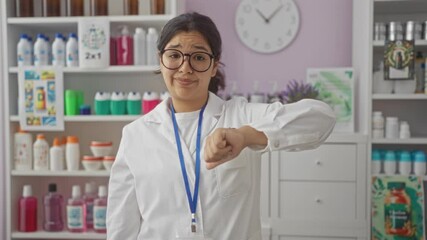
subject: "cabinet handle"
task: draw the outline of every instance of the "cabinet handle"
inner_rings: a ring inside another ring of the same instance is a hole
[[[317,197],[315,199],[316,204],[317,203],[321,203],[322,202],[321,198]]]
[[[315,163],[315,164],[319,166],[323,164],[322,163],[320,160],[316,160]]]

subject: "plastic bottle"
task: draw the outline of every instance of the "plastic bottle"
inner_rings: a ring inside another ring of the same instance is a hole
[[[408,122],[404,121],[401,121],[399,129],[399,138],[402,139],[407,139],[411,137],[410,130],[410,128]]]
[[[34,170],[48,170],[49,168],[49,146],[43,134],[38,134],[36,140],[33,145],[34,161]]]
[[[56,16],[60,16],[61,14],[61,1],[59,0],[43,0],[42,3],[42,15],[45,17]]]
[[[33,50],[34,52],[34,66],[47,66],[48,64],[48,53],[49,51],[45,42],[45,38],[43,34],[37,34],[37,39],[35,43],[34,44]]]
[[[85,193],[83,196],[83,200],[85,201],[86,207],[86,219],[87,229],[93,229],[93,214],[94,208],[93,210],[94,204],[94,200],[96,199],[95,188],[95,183],[91,182],[85,184]]]
[[[111,97],[110,93],[106,92],[97,92],[95,95],[94,102],[94,106],[96,115],[109,115],[111,111],[110,107],[111,103]]]
[[[28,35],[24,34],[21,34],[20,39],[17,45],[17,62],[18,66],[31,66],[32,64],[32,60],[31,43],[29,42]]]
[[[373,112],[372,121],[372,137],[375,139],[384,138],[384,118],[381,111],[375,111]]]
[[[56,184],[52,183],[48,185],[48,193],[44,197],[44,214],[43,229],[46,231],[55,232],[63,230],[64,224],[62,215],[63,205],[63,199],[62,195],[57,193],[57,188]]]
[[[143,94],[142,105],[144,115],[148,113],[156,107],[160,102],[160,98],[157,92],[152,92],[148,91]]]
[[[66,207],[67,215],[67,227],[70,232],[85,232],[86,230],[86,207],[85,202],[81,196],[81,190],[79,185],[73,185],[72,190],[72,196],[68,200],[67,209]]]
[[[70,33],[69,36],[68,40],[66,44],[66,66],[69,67],[78,67],[79,65],[79,60],[78,56],[79,56],[78,48],[78,44],[77,35],[74,33]]]
[[[414,154],[414,174],[418,176],[422,176],[426,175],[426,156],[424,152],[420,151],[416,151]]]
[[[147,49],[146,53],[147,59],[146,57],[147,63],[147,65],[159,65],[159,61],[157,51],[157,43],[159,35],[156,29],[151,27],[152,28],[148,28],[146,44]]]
[[[99,186],[98,193],[98,197],[94,202],[94,231],[100,233],[105,233],[106,231],[106,219],[107,199],[107,190],[106,186],[101,185],[103,186]]]
[[[398,118],[396,117],[386,117],[385,133],[385,137],[389,139],[397,139],[399,136],[399,131]]]
[[[141,15],[150,15],[151,9],[151,0],[138,0],[138,14]]]
[[[16,17],[34,17],[34,4],[33,0],[16,0]]]
[[[52,45],[52,65],[55,66],[60,66],[64,67],[65,65],[65,57],[66,53],[64,38],[62,34],[60,33],[56,33],[55,35],[55,39]]]
[[[80,157],[80,153],[79,140],[76,136],[69,136],[67,137],[66,150],[66,160],[67,170],[70,171],[74,171],[79,170]]]
[[[50,38],[48,36],[44,35],[44,41],[45,39],[44,43],[45,47],[47,50],[47,61],[48,61],[47,65],[50,65],[52,61],[52,50],[50,42]]]
[[[84,0],[67,0],[66,3],[67,16],[84,16]]]
[[[93,16],[107,16],[108,14],[108,0],[90,0],[90,15]]]
[[[382,162],[381,155],[379,150],[375,149],[372,150],[371,165],[371,170],[372,174],[380,174],[382,171],[382,166],[381,168]]]
[[[32,232],[37,231],[37,198],[33,196],[32,195],[32,190],[31,185],[24,185],[23,189],[23,193],[19,200],[18,217],[18,231],[23,232]]]
[[[127,26],[122,26],[121,29],[121,33],[119,37],[118,36],[116,41],[117,45],[117,65],[133,65],[133,56],[134,52],[133,47],[133,38],[130,36],[129,31]]]
[[[111,95],[110,109],[112,115],[122,115],[126,114],[126,98],[124,92],[113,92]]]
[[[396,163],[396,156],[394,151],[390,150],[387,150],[384,157],[384,173],[387,175],[391,175],[391,176],[396,174],[397,167]]]
[[[61,143],[59,138],[55,138],[53,142],[53,146],[50,149],[50,170],[53,171],[60,171],[64,170],[64,155],[63,150],[61,146]]]
[[[33,144],[32,135],[29,133],[20,129],[19,131],[15,133],[14,138],[14,161],[15,170],[31,170],[32,168],[33,156],[32,149],[33,151]]]
[[[134,65],[146,65],[146,54],[147,56],[146,49],[146,33],[144,29],[142,28],[137,28],[135,29],[134,40]]]
[[[410,170],[412,170],[411,156],[409,152],[407,151],[402,151],[399,155],[399,173],[406,176],[410,175],[412,171]]]
[[[141,100],[141,96],[139,92],[129,92],[128,96],[127,97],[127,103],[126,101],[127,107],[127,114],[132,115],[137,115],[141,114],[142,104]]]
[[[139,10],[138,4],[138,0],[124,0],[124,15],[138,15],[138,8]]]

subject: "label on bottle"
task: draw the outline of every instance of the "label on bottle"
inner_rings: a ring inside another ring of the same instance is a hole
[[[94,206],[94,229],[99,230],[106,229],[106,213],[107,207],[105,206]]]
[[[83,218],[84,215],[83,212],[84,211],[83,206],[67,206],[67,225],[69,229],[81,229],[84,227],[83,224],[84,223]]]

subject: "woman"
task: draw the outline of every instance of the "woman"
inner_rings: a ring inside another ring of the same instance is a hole
[[[335,124],[335,118],[330,108],[324,103],[314,100],[303,100],[297,103],[285,105],[279,103],[269,104],[249,104],[243,97],[224,102],[214,94],[223,84],[223,76],[220,72],[221,42],[220,34],[211,19],[197,13],[187,13],[170,20],[163,29],[157,46],[161,63],[160,70],[171,97],[160,104],[152,111],[124,128],[121,143],[111,172],[107,216],[107,239],[112,240],[137,239],[203,239],[226,240],[261,239],[260,209],[260,161],[262,152],[277,150],[302,150],[316,148],[328,137]]]

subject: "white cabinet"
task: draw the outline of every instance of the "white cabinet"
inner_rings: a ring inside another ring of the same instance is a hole
[[[79,17],[43,17],[19,18],[15,17],[15,0],[0,0],[0,7],[2,22],[1,33],[3,54],[0,63],[3,70],[2,80],[4,89],[0,95],[4,98],[5,129],[5,159],[1,160],[5,162],[6,182],[6,208],[5,227],[7,240],[16,239],[105,239],[105,234],[98,234],[93,232],[81,233],[70,233],[65,230],[59,233],[49,232],[44,232],[42,226],[42,217],[43,213],[42,196],[47,193],[48,184],[54,182],[58,183],[58,190],[66,199],[70,197],[72,185],[79,184],[83,189],[85,183],[91,181],[95,182],[97,186],[108,184],[109,173],[105,170],[90,172],[82,170],[57,172],[45,171],[15,171],[13,164],[13,137],[19,125],[17,105],[18,93],[18,70],[16,62],[16,45],[21,33],[26,33],[34,37],[39,31],[51,37],[57,32],[65,34],[72,32],[77,33]],[[85,103],[90,105],[93,113],[93,99],[96,91],[122,91],[126,92],[135,91],[143,92],[148,91],[165,91],[164,84],[160,76],[153,73],[159,66],[112,66],[104,69],[63,68],[64,76],[64,89],[78,89],[84,91]],[[75,135],[79,137],[81,155],[91,155],[89,147],[90,141],[97,140],[109,140],[113,142],[113,152],[116,153],[120,140],[122,127],[139,116],[92,116],[65,116],[65,130],[61,132],[43,132],[51,146],[54,137],[61,136]],[[111,30],[115,32],[118,26],[126,25],[130,27],[131,33],[137,27],[155,27],[159,31],[164,24],[183,10],[183,1],[177,0],[166,0],[166,14],[160,15],[145,15],[123,16],[122,1],[115,1],[109,0],[110,16],[105,17],[110,22]],[[34,233],[17,232],[17,202],[22,193],[23,184],[32,184],[33,193],[38,199],[38,231]],[[38,132],[32,132],[34,138]],[[36,5],[42,1],[34,1]]]
[[[264,156],[263,173],[268,176],[269,188],[265,190],[262,184],[262,203],[268,202],[268,207],[262,207],[263,222],[270,222],[270,231],[273,240],[285,239],[296,240],[351,239],[366,239],[368,232],[367,206],[366,202],[367,194],[367,174],[366,169],[367,139],[366,135],[358,134],[333,134],[326,142],[317,149],[298,152],[287,152],[283,151],[273,152]]]

